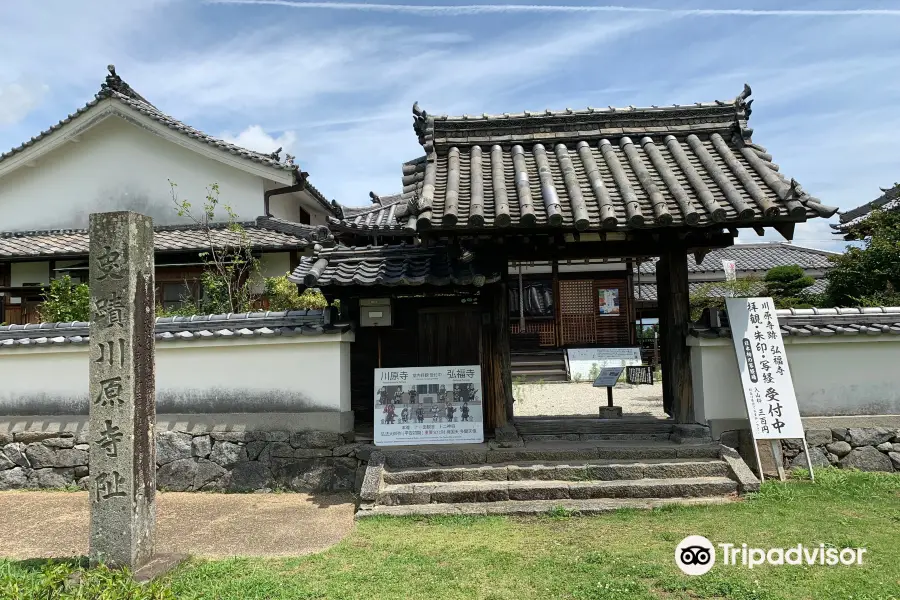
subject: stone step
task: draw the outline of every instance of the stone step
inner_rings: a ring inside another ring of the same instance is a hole
[[[464,481],[498,481],[545,480],[572,481],[597,480],[601,481],[698,477],[727,477],[730,473],[727,465],[723,460],[716,459],[651,459],[643,461],[625,462],[617,460],[597,460],[581,462],[561,461],[527,462],[435,468],[412,468],[400,470],[386,470],[383,474],[383,484],[442,483]]]
[[[376,497],[376,505],[405,505],[439,503],[521,501],[569,499],[626,498],[652,498],[722,496],[737,492],[737,483],[726,477],[691,477],[683,478],[600,481],[561,481],[557,480],[537,481],[472,481],[383,485]]]
[[[561,370],[549,372],[525,371],[517,371],[513,370],[512,373],[513,380],[515,384],[532,384],[555,383],[565,383],[569,380],[565,370]]]
[[[675,424],[671,421],[660,419],[606,419],[578,417],[571,418],[561,417],[519,417],[514,423],[521,436],[571,434],[611,434],[618,433],[627,434],[672,433]]]
[[[590,433],[586,434],[559,434],[537,435],[523,435],[522,439],[533,442],[602,441],[668,441],[672,438],[670,433],[627,433],[593,434]]]
[[[582,461],[615,459],[634,460],[688,458],[719,458],[721,447],[717,444],[676,444],[672,442],[636,441],[630,440],[563,442],[526,442],[525,447],[488,449],[486,444],[447,446],[402,446],[382,448],[386,468],[391,469],[414,467],[431,467],[543,461]]]
[[[690,506],[723,504],[734,500],[729,496],[714,496],[710,497],[630,499],[622,498],[611,498],[580,500],[565,499],[555,500],[480,502],[385,506],[381,505],[363,505],[355,515],[356,519],[378,516],[447,515],[540,515],[561,510],[582,515],[601,514],[624,509],[650,509],[673,505],[683,505]]]

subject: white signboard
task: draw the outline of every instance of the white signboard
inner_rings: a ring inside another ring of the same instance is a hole
[[[726,305],[747,408],[754,437],[758,439],[805,439],[804,433],[790,371],[772,298],[726,298]]]
[[[476,443],[484,442],[483,423],[483,400],[480,367],[476,365],[458,366],[392,368],[375,369],[375,409],[374,442],[376,446],[432,444]]]
[[[601,369],[599,375],[595,380],[593,384],[594,387],[614,387],[616,384],[624,368],[625,367],[607,367]]]
[[[632,365],[642,365],[639,347],[620,347],[618,348],[575,348],[567,349],[570,375],[571,379],[578,381],[590,381],[596,378],[601,368],[608,367],[622,367]]]
[[[722,259],[723,268],[726,276],[726,281],[732,282],[736,280],[736,265],[735,261]]]

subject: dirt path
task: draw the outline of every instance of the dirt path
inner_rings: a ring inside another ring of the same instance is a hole
[[[156,549],[160,553],[189,554],[200,557],[219,558],[233,556],[296,556],[321,551],[337,543],[352,530],[354,506],[350,497],[345,495],[271,494],[158,493]],[[7,532],[0,540],[0,557],[13,559],[63,557],[88,554],[89,510],[87,492],[29,492],[0,492],[0,530]]]
[[[515,414],[521,416],[570,415],[596,415],[600,405],[607,405],[606,388],[594,388],[591,383],[547,383],[545,384],[522,384],[514,386],[514,396],[516,400],[514,407]],[[614,404],[622,407],[624,415],[640,415],[666,418],[662,405],[662,387],[660,382],[653,385],[632,385],[620,383],[613,391]]]

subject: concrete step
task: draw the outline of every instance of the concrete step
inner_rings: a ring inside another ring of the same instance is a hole
[[[603,441],[642,441],[646,442],[651,441],[669,441],[671,434],[667,433],[656,433],[618,434],[612,433],[610,434],[561,434],[539,435],[527,435],[521,438],[532,443],[541,442],[580,442]]]
[[[536,481],[462,481],[442,483],[424,483],[383,485],[376,497],[376,504],[389,506],[440,503],[522,501],[570,499],[625,498],[656,498],[722,496],[737,492],[737,483],[726,477],[690,477],[679,478],[601,481],[562,481],[558,480]]]
[[[547,368],[551,367],[565,370],[565,361],[561,360],[537,360],[517,361],[513,360],[511,363],[512,370],[526,370],[530,368]]]
[[[712,497],[628,499],[620,498],[613,498],[578,500],[569,499],[549,500],[480,502],[385,506],[379,505],[363,505],[355,515],[357,519],[378,516],[447,515],[518,515],[522,516],[546,514],[552,511],[562,510],[583,515],[608,513],[624,509],[650,509],[673,505],[683,505],[690,506],[723,504],[734,500],[729,496],[716,496]]]
[[[581,462],[565,461],[524,462],[499,464],[430,468],[413,468],[398,470],[384,470],[383,483],[389,485],[423,483],[440,483],[466,481],[511,481],[534,480],[580,481],[591,480],[605,481],[610,480],[635,480],[647,478],[658,479],[694,477],[726,477],[730,474],[727,464],[719,458],[707,459],[652,459],[641,461],[625,462],[618,460],[597,460]]]

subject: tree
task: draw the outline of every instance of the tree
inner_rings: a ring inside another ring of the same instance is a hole
[[[201,276],[202,295],[194,311],[209,314],[250,312],[259,296],[253,288],[260,270],[259,259],[253,255],[251,242],[246,231],[237,221],[237,216],[229,205],[219,202],[219,184],[214,184],[207,188],[207,194],[200,213],[196,215],[190,202],[178,198],[175,183],[170,181],[172,198],[179,216],[188,218],[197,225],[206,238],[209,249],[198,254],[204,263],[204,270]],[[227,218],[223,228],[231,235],[219,235],[222,228],[216,220],[216,209],[223,209]]]
[[[39,309],[41,320],[45,322],[57,322],[90,321],[90,292],[87,283],[75,284],[68,274],[60,278],[52,280],[49,286],[45,286],[42,293],[44,300]]]
[[[772,268],[766,274],[764,278],[766,294],[772,297],[777,308],[800,308],[810,306],[811,296],[805,291],[816,282],[813,278],[806,275],[799,265],[783,265]]]
[[[826,275],[828,283],[825,294],[829,303],[834,306],[900,306],[900,212],[875,209],[861,224],[854,228],[850,236],[863,241],[863,247],[848,247],[844,254],[829,258],[835,264]]]
[[[266,295],[269,300],[269,309],[277,311],[321,309],[326,308],[328,304],[325,298],[319,290],[310,288],[306,289],[302,294],[298,293],[298,286],[288,280],[287,275],[277,277],[267,278],[265,284]]]
[[[725,310],[725,298],[729,296],[734,297],[744,297],[753,296],[757,294],[761,286],[759,279],[753,276],[748,276],[731,281],[709,282],[701,284],[695,291],[690,294],[691,320],[697,321],[705,308],[715,308]]]

